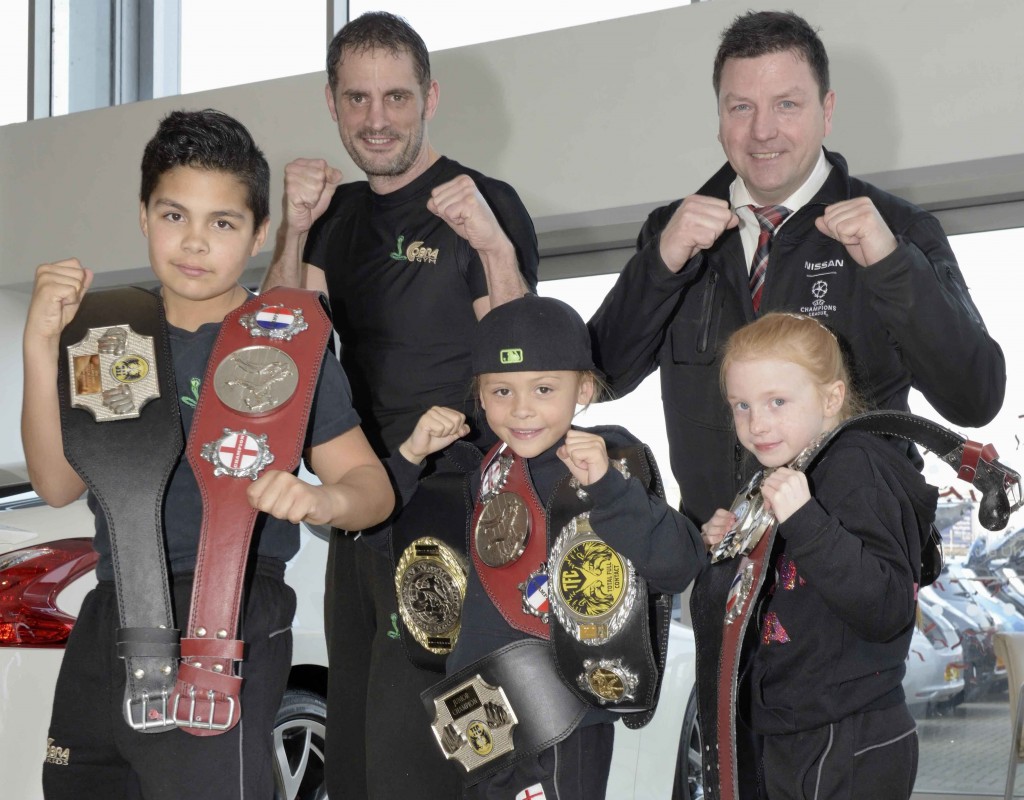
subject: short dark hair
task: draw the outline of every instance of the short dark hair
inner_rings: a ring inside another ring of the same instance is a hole
[[[722,69],[729,58],[754,58],[773,53],[793,50],[808,63],[819,86],[820,100],[824,99],[830,88],[828,54],[815,29],[804,19],[791,11],[749,11],[736,17],[730,26],[723,31],[713,70],[713,86],[717,98],[720,90]]]
[[[183,166],[226,173],[237,178],[246,188],[248,206],[253,213],[255,227],[261,225],[269,216],[270,169],[267,160],[245,126],[229,115],[215,109],[205,109],[198,111],[175,110],[161,120],[156,133],[146,145],[141,164],[141,179],[140,200],[147,205],[162,175],[176,167]]]
[[[388,12],[376,11],[365,13],[343,26],[333,38],[328,48],[326,65],[328,80],[332,93],[336,92],[338,83],[337,68],[343,57],[343,52],[363,52],[378,49],[385,50],[397,58],[406,52],[412,58],[416,77],[426,97],[431,79],[429,53],[423,40],[404,18]]]

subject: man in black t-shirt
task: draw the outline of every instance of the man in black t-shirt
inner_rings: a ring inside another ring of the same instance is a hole
[[[279,231],[275,258],[263,286],[287,285],[319,289],[329,294],[343,362],[367,438],[383,458],[410,434],[419,416],[433,404],[464,410],[473,429],[468,439],[484,449],[495,440],[482,421],[477,424],[470,392],[470,346],[476,321],[491,308],[535,288],[538,259],[536,237],[530,217],[513,189],[438,154],[428,142],[427,125],[438,105],[438,84],[430,78],[428,53],[421,39],[403,20],[387,13],[369,13],[343,27],[328,47],[326,101],[347,152],[369,180],[341,186],[342,174],[322,160],[296,159],[285,168],[286,222]],[[403,653],[391,562],[361,541],[338,532],[332,536],[326,583],[325,613],[330,661],[326,771],[327,790],[332,798],[461,797],[461,780],[440,754],[419,700],[419,693],[443,676],[414,667]]]

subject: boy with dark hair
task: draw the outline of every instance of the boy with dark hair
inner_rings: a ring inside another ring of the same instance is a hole
[[[145,735],[123,718],[126,674],[122,666],[117,595],[108,521],[92,491],[88,501],[96,516],[97,586],[85,599],[65,655],[57,685],[49,737],[68,757],[44,764],[44,792],[47,798],[121,798],[140,790],[146,800],[192,798],[272,798],[272,724],[285,687],[291,656],[290,626],[295,606],[294,591],[283,582],[285,563],[298,551],[298,521],[360,528],[381,521],[391,510],[394,497],[384,471],[362,433],[344,373],[334,359],[324,358],[305,436],[305,457],[323,483],[314,487],[289,472],[267,469],[246,486],[248,503],[258,512],[239,622],[246,648],[240,665],[242,717],[235,726],[217,736],[192,736],[160,719],[164,732]],[[151,265],[159,280],[182,425],[187,439],[201,384],[224,318],[250,298],[238,281],[247,263],[264,242],[268,225],[269,170],[264,156],[242,124],[217,110],[170,113],[146,148],[142,166],[140,225],[148,241]],[[77,314],[94,275],[74,258],[38,267],[25,330],[22,436],[30,478],[39,495],[53,506],[63,506],[81,495],[87,484],[65,456],[57,376],[61,332]],[[162,517],[176,627],[187,621],[204,510],[192,464],[180,456],[167,483]],[[332,402],[316,402],[325,391]]]

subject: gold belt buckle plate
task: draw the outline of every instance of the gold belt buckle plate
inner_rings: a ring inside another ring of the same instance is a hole
[[[412,542],[403,553],[396,568],[395,585],[399,610],[404,623],[418,643],[432,653],[447,655],[455,645],[461,626],[461,611],[466,592],[468,568],[463,558],[443,542],[431,537],[422,537]]]
[[[137,334],[128,324],[91,328],[80,342],[68,348],[71,405],[89,411],[98,422],[137,418],[147,402],[160,397],[159,383],[153,337]]]
[[[489,684],[477,673],[470,679],[452,690],[434,698],[435,717],[431,725],[433,732],[447,759],[456,761],[468,772],[514,750],[513,731],[518,723],[518,719],[502,687]]]

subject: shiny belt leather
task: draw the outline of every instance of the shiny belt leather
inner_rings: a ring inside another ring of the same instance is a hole
[[[331,326],[322,294],[305,290],[278,287],[250,300],[225,317],[209,360],[186,449],[201,494],[204,512],[194,579],[189,622],[181,642],[181,660],[171,714],[183,731],[200,736],[220,734],[236,726],[241,714],[239,695],[243,679],[234,672],[234,662],[244,659],[244,642],[237,638],[241,600],[253,526],[258,512],[250,506],[246,496],[247,487],[269,463],[282,471],[294,471],[301,457],[308,419]]]
[[[589,707],[572,693],[558,678],[549,642],[533,639],[523,639],[504,646],[423,692],[421,698],[432,723],[432,730],[445,757],[460,764],[465,771],[465,784],[470,786],[565,739],[580,723]]]
[[[167,712],[169,697],[175,684],[180,634],[175,628],[169,590],[162,522],[164,491],[181,453],[183,441],[172,359],[160,296],[136,287],[87,293],[75,317],[62,332],[58,373],[61,422],[66,458],[98,501],[107,521],[118,603],[120,626],[116,633],[118,656],[124,660],[127,673],[123,714],[130,727],[144,733],[159,733],[175,727]]]
[[[541,639],[549,639],[547,619],[524,609],[523,590],[547,561],[547,518],[525,467],[525,461],[500,442],[485,457],[481,481],[470,532],[470,550],[473,566],[488,596],[507,622],[515,629]]]
[[[468,560],[467,529],[473,508],[468,477],[479,467],[482,455],[479,449],[466,442],[458,441],[446,448],[435,461],[433,473],[420,480],[414,494],[391,525],[389,540],[389,552],[395,577],[397,603],[404,625],[399,627],[403,649],[410,662],[419,668],[444,674],[447,657],[458,639],[466,588]]]
[[[764,509],[760,486],[770,471],[760,471],[737,496],[733,509],[738,522],[712,551],[712,564],[738,559],[726,603],[718,672],[715,735],[717,759],[711,774],[717,768],[720,800],[736,800],[739,796],[736,744],[736,721],[739,670],[746,632],[767,574],[777,526],[773,515]],[[1010,514],[1022,506],[1019,474],[997,461],[998,455],[993,446],[972,442],[936,423],[909,413],[890,411],[875,411],[856,416],[842,422],[797,457],[789,467],[808,471],[841,432],[853,430],[908,440],[930,450],[957,472],[959,478],[970,483],[982,492],[978,518],[988,530],[1000,530],[1007,524]]]
[[[649,593],[646,581],[634,572],[633,566],[600,539],[601,531],[590,528],[589,511],[592,505],[584,487],[568,478],[557,486],[548,505],[552,533],[559,532],[549,550],[547,586],[552,609],[550,628],[556,663],[564,682],[585,702],[624,715],[623,722],[634,729],[649,722],[656,708],[666,656],[671,596]],[[609,463],[627,478],[640,480],[647,490],[663,496],[661,481],[651,452],[643,445],[609,449]],[[597,574],[605,584],[599,594],[604,604],[584,589]]]

